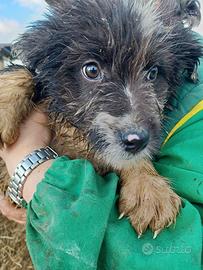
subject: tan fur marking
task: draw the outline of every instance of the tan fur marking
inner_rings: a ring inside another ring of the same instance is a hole
[[[11,72],[5,72],[1,74],[0,85],[0,147],[3,143],[9,145],[15,142],[18,136],[18,132],[19,126],[32,109],[32,105],[31,98],[34,90],[34,86],[31,74],[27,71],[23,69],[21,69]]]

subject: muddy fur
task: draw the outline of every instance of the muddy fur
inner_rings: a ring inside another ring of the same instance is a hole
[[[181,84],[184,77],[191,79],[198,64],[199,58],[202,54],[202,49],[197,39],[190,29],[183,26],[182,20],[189,16],[195,16],[185,9],[189,2],[168,0],[161,2],[150,1],[94,0],[83,0],[73,1],[69,0],[57,1],[47,1],[50,5],[50,11],[45,20],[36,23],[23,35],[15,45],[15,49],[18,55],[27,67],[14,66],[0,73],[0,141],[1,145],[10,144],[14,142],[18,135],[19,124],[27,117],[33,108],[43,111],[49,115],[49,125],[53,133],[53,139],[51,146],[61,155],[67,155],[71,158],[84,158],[89,159],[100,174],[113,170],[121,175],[121,188],[119,210],[122,215],[128,216],[139,236],[149,227],[156,234],[175,221],[181,205],[181,201],[171,188],[167,180],[157,174],[150,160],[160,147],[161,139],[161,129],[163,118],[163,111],[167,104],[169,99],[176,91]],[[127,152],[122,140],[123,134],[130,133],[140,134],[146,130],[149,134],[149,140],[146,146],[135,153]],[[84,69],[88,63],[96,65],[99,71],[99,76],[95,79],[87,78],[84,73]],[[9,178],[4,165],[1,160],[0,188],[5,191]],[[157,78],[152,81],[149,77],[151,71],[154,67],[158,67]],[[8,227],[8,231],[19,231],[19,225],[14,228],[2,221]],[[11,240],[10,244],[16,249],[17,242]],[[31,263],[23,261],[23,256],[19,258],[19,263]],[[196,24],[200,17],[195,21],[190,21],[190,25]],[[193,1],[199,10],[197,1]],[[177,4],[181,11],[177,13]],[[22,233],[22,246],[24,246],[23,237]],[[5,241],[0,248],[4,248]]]

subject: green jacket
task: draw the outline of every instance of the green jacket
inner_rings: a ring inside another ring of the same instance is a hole
[[[36,270],[89,270],[93,269],[104,270],[171,270],[198,270],[203,269],[202,262],[202,225],[201,216],[203,219],[203,62],[199,68],[200,80],[198,85],[187,83],[178,91],[179,95],[171,101],[174,110],[166,112],[168,120],[166,128],[169,134],[154,165],[161,175],[168,177],[177,193],[184,199],[183,207],[176,223],[162,232],[156,240],[152,240],[152,233],[148,230],[140,240],[127,219],[118,220],[118,213],[116,204],[118,197],[116,193],[118,178],[113,172],[104,177],[100,177],[89,162],[84,160],[70,160],[66,157],[58,158],[47,172],[44,179],[39,185],[32,201],[28,206],[27,231],[27,244]]]

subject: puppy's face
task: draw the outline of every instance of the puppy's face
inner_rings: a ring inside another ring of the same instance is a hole
[[[73,67],[72,76],[69,78],[70,69],[67,74],[67,82],[70,88],[75,90],[70,92],[76,94],[73,102],[70,103],[65,100],[60,103],[64,105],[65,111],[63,112],[72,124],[82,130],[85,135],[88,139],[93,150],[108,163],[116,167],[126,166],[137,159],[151,154],[159,147],[160,137],[161,115],[168,96],[169,88],[169,82],[165,74],[167,71],[167,59],[173,56],[166,52],[162,55],[155,55],[155,50],[139,49],[132,48],[130,43],[120,45],[120,42],[113,40],[114,45],[108,48],[108,40],[103,37],[97,41],[88,39],[90,44],[94,44],[94,48],[88,47],[88,42],[85,46],[85,39],[81,44],[88,52],[79,49],[80,54],[78,58],[73,61]],[[74,108],[70,115],[69,106],[73,104]],[[127,37],[123,37],[125,41]],[[146,58],[149,57],[150,61]]]
[[[22,37],[17,46],[22,52],[21,56],[30,69],[35,70],[37,74],[36,80],[41,86],[42,97],[51,99],[49,112],[55,112],[82,131],[87,138],[93,151],[108,164],[116,168],[127,166],[139,158],[152,155],[159,146],[162,112],[173,90],[179,83],[184,71],[192,71],[197,62],[201,51],[197,42],[190,32],[184,28],[180,22],[166,23],[167,19],[150,1],[137,2],[120,0],[68,1],[63,0],[61,4],[54,6],[52,13],[46,21],[40,22]]]

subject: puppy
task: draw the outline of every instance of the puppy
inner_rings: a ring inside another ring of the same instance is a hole
[[[139,237],[149,228],[154,231],[154,239],[161,230],[175,221],[181,205],[181,199],[172,189],[167,180],[157,174],[150,161],[160,148],[161,142],[161,129],[164,109],[181,84],[184,76],[191,78],[195,71],[202,53],[202,49],[195,35],[189,29],[184,27],[182,13],[178,15],[175,8],[178,2],[166,0],[162,2],[157,1],[105,0],[67,0],[55,1],[48,1],[51,9],[45,20],[36,22],[19,40],[15,45],[15,50],[26,67],[12,67],[1,74],[0,83],[0,102],[1,118],[0,125],[1,143],[9,145],[15,141],[18,135],[19,124],[30,112],[34,104],[49,115],[49,124],[55,135],[51,145],[59,154],[65,154],[73,158],[87,158],[92,162],[100,174],[113,170],[121,176],[121,188],[119,206],[121,217],[125,216],[129,218]],[[9,103],[9,106],[2,106]]]

